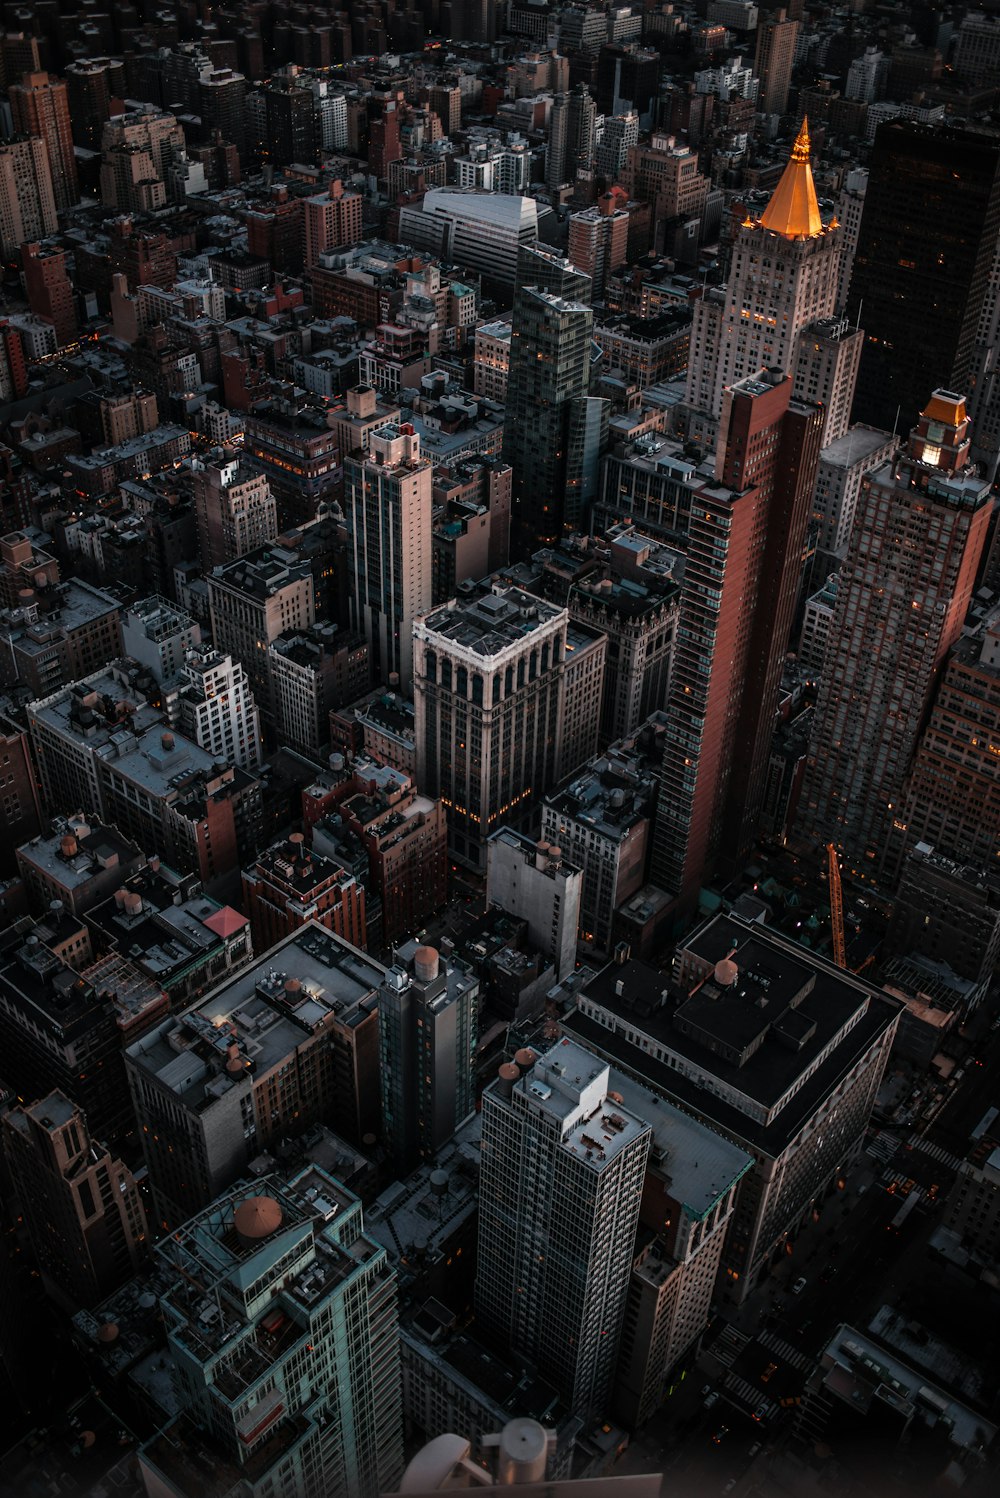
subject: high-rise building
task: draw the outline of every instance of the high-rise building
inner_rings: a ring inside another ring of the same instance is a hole
[[[218,649],[244,665],[258,709],[268,723],[273,717],[267,648],[284,630],[311,626],[315,619],[314,582],[307,562],[300,561],[293,552],[274,546],[258,547],[237,560],[216,568],[207,580],[213,637]]]
[[[583,869],[562,857],[562,849],[546,840],[536,840],[504,827],[491,835],[488,845],[486,902],[526,921],[529,941],[554,965],[557,980],[561,981],[574,971],[583,879]]]
[[[927,404],[903,454],[865,476],[846,561],[839,578],[836,608],[817,707],[800,806],[801,825],[825,841],[833,840],[866,870],[892,878],[892,861],[906,832],[903,795],[921,732],[948,655],[964,625],[990,518],[989,485],[969,463],[969,422],[963,396],[938,389]]]
[[[620,203],[621,195],[606,191],[595,205],[570,215],[567,257],[575,267],[591,279],[593,300],[602,302],[607,278],[627,262],[629,213]]]
[[[420,439],[410,423],[388,423],[369,437],[368,450],[348,457],[344,464],[345,508],[350,535],[350,589],[354,627],[368,639],[370,661],[376,679],[409,694],[413,676],[413,620],[430,610],[432,599],[432,463],[420,452]]]
[[[177,675],[161,684],[162,703],[172,725],[219,762],[252,771],[260,765],[262,746],[258,710],[251,691],[247,674],[242,664],[207,643],[195,643],[188,648]]]
[[[796,1234],[861,1150],[900,1018],[901,1004],[879,989],[763,925],[716,914],[683,940],[675,953],[672,992],[653,968],[635,960],[611,964],[587,983],[563,1027],[577,1041],[745,1150],[755,1161],[738,1189],[732,1224],[724,1245],[716,1293],[742,1302],[769,1273],[775,1255]]]
[[[104,120],[110,118],[112,99],[125,99],[127,90],[124,61],[107,56],[72,60],[66,67],[65,72],[71,127],[75,144],[90,151],[99,151]]]
[[[372,1498],[395,1490],[403,1469],[402,1424],[396,1280],[383,1247],[365,1234],[360,1200],[314,1163],[286,1180],[277,1174],[226,1191],[166,1239],[157,1254],[168,1287],[161,1300],[170,1363],[182,1411],[138,1450],[137,1461],[146,1492],[165,1498],[188,1498],[211,1478],[220,1493],[242,1492],[248,1498],[306,1498]]]
[[[531,1051],[517,1053],[526,1070],[508,1062],[484,1093],[476,1309],[478,1324],[553,1382],[576,1413],[586,1418],[604,1415],[610,1402],[627,1299],[641,1194],[651,1136],[650,1126],[620,1103],[611,1091],[608,1066],[577,1042],[566,1037],[536,1061]]]
[[[923,842],[949,858],[981,868],[997,864],[1000,847],[1000,614],[993,610],[978,629],[962,635],[951,651],[925,728],[920,739],[909,780],[902,813],[907,847]]]
[[[789,640],[818,455],[822,414],[819,408],[791,400],[792,378],[773,371],[727,389],[715,461],[715,480],[697,491],[692,502],[688,552],[668,698],[666,737],[653,860],[653,880],[686,907],[695,901],[702,881],[718,859],[738,861],[754,839],[761,807],[782,665]]]
[[[37,243],[26,243],[20,248],[27,296],[32,313],[51,324],[55,333],[57,347],[62,348],[76,339],[78,326],[74,298],[74,289],[67,267],[67,256],[65,251],[42,246]]]
[[[810,166],[808,129],[804,122],[782,177],[759,220],[747,219],[737,230],[727,287],[696,301],[685,396],[687,408],[704,416],[706,433],[712,433],[722,409],[724,389],[766,367],[778,367],[793,376],[795,398],[809,401],[809,383],[814,379],[819,392],[821,369],[803,348],[817,323],[826,323],[834,317],[840,262],[840,239],[836,222],[823,223]],[[856,335],[844,330],[833,338],[833,351],[853,349]],[[845,426],[851,399],[838,390],[837,409]],[[850,370],[841,354],[833,363],[842,380]],[[824,442],[840,434],[831,429]],[[832,337],[828,326],[822,337]]]
[[[0,142],[0,253],[7,262],[18,259],[23,244],[37,241],[56,232],[57,215],[47,148],[39,136],[16,136]]]
[[[266,159],[276,166],[288,166],[294,163],[313,163],[316,159],[317,122],[313,96],[307,88],[295,86],[293,79],[283,77],[272,79],[263,90],[266,115]]]
[[[126,1050],[126,1070],[159,1220],[169,1226],[177,1226],[243,1175],[252,1159],[278,1142],[292,1128],[300,1133],[324,1120],[355,1145],[380,1128],[378,991],[387,969],[315,922],[310,922],[250,965],[233,974],[191,1008],[162,1022]]]
[[[179,673],[184,663],[187,651],[201,642],[201,626],[189,615],[168,600],[157,595],[152,595],[144,599],[138,599],[122,612],[122,638],[124,655],[145,667],[160,685]]]
[[[935,128],[907,120],[885,122],[876,132],[850,287],[848,315],[862,318],[866,336],[855,396],[855,418],[887,430],[906,432],[914,428],[930,386],[965,392],[971,388],[977,333],[1000,228],[1000,142],[994,136],[956,124]]]
[[[15,866],[15,848],[40,834],[41,815],[37,785],[25,728],[5,712],[0,711],[0,756],[4,769],[4,783],[0,791],[0,877],[13,873]]]
[[[146,1218],[139,1190],[130,1170],[90,1135],[83,1112],[58,1090],[34,1103],[13,1109],[3,1118],[4,1147],[19,1208],[23,1215],[46,1290],[73,1312],[102,1300],[136,1272],[145,1256]]]
[[[358,244],[362,237],[362,194],[352,189],[345,189],[339,178],[332,183],[327,191],[305,198],[303,206],[305,241],[305,269],[311,269],[323,254],[342,247]]]
[[[45,142],[49,159],[55,205],[58,212],[74,206],[80,197],[72,130],[71,116],[66,82],[43,72],[25,74],[21,82],[10,85],[9,98],[15,130],[26,135],[41,137]]]
[[[754,66],[753,70],[760,82],[758,107],[763,113],[782,115],[786,113],[800,25],[800,21],[789,18],[785,9],[778,9],[766,18],[761,18],[757,27]]]
[[[593,314],[589,306],[590,279],[566,262],[539,254],[522,256],[513,309],[503,456],[512,466],[512,552],[525,555],[581,524],[583,517],[584,463],[598,464],[602,433],[597,432],[598,452],[588,455],[577,431],[571,444],[571,423],[589,414]],[[607,403],[600,403],[607,424]],[[602,414],[594,411],[599,426]]]
[[[825,443],[820,453],[813,499],[813,521],[816,526],[816,548],[823,560],[824,571],[838,564],[845,554],[853,526],[864,475],[888,461],[895,450],[896,442],[889,434],[864,425],[855,425],[832,442]]]
[[[437,949],[410,941],[395,951],[393,966],[386,972],[378,996],[380,1064],[384,1136],[398,1176],[405,1176],[420,1161],[432,1160],[475,1109],[475,1055],[478,1038],[479,978],[461,962],[442,957]]]
[[[416,723],[417,782],[426,795],[443,799],[447,811],[450,855],[459,863],[484,871],[487,838],[503,824],[518,821],[559,778],[568,613],[518,589],[502,588],[478,597],[453,602],[418,620],[415,626],[413,676]]]
[[[534,200],[526,196],[464,192],[457,188],[444,187],[428,190],[419,205],[407,205],[400,209],[400,239],[419,250],[482,275],[484,279],[509,293],[516,280],[519,252],[522,247],[536,244],[538,237],[538,213]]]
[[[194,476],[193,490],[198,525],[200,558],[206,573],[276,539],[278,532],[277,506],[266,475],[250,467],[234,450],[218,449],[203,460],[194,458],[191,465]]]
[[[648,129],[653,125],[660,78],[661,64],[659,52],[633,42],[603,46],[598,55],[596,84],[598,110],[605,115],[618,115],[631,111],[638,113],[640,128]]]

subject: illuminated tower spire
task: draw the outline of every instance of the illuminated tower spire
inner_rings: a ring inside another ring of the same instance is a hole
[[[760,220],[761,227],[790,239],[814,236],[824,232],[810,162],[810,144],[807,118],[804,118],[789,159],[781,178]]]

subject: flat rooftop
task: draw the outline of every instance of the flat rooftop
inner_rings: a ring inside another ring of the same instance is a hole
[[[577,1157],[598,1174],[610,1167],[627,1148],[649,1132],[649,1124],[610,1097],[609,1067],[599,1056],[568,1037],[563,1037],[514,1083],[514,1096],[528,1112],[540,1111],[552,1118],[559,1128],[561,1147]]]
[[[310,1035],[333,1019],[348,1026],[368,1017],[376,1005],[377,990],[387,971],[382,965],[312,921],[183,1013],[170,1018],[128,1048],[128,1059],[176,1095],[186,1108],[206,1108],[253,1072],[262,1073],[293,1053]],[[237,1046],[242,1067],[229,1071],[230,1047]]]
[[[556,624],[566,617],[566,611],[520,589],[508,588],[500,592],[489,593],[469,601],[454,602],[431,613],[415,625],[419,633],[431,642],[435,638],[464,647],[475,655],[489,659],[514,646],[521,644],[542,628]]]

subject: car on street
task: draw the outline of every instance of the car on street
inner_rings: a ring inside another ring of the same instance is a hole
[[[727,1482],[722,1490],[724,1494],[730,1493],[736,1485],[737,1481],[737,1477],[731,1477]]]
[[[722,1424],[712,1438],[713,1444],[720,1445],[728,1433],[728,1425]]]
[[[718,1391],[711,1391],[705,1399],[704,1402],[704,1406],[706,1409],[710,1409],[718,1402],[719,1396]]]
[[[800,1276],[793,1284],[791,1293],[794,1295],[799,1295],[805,1288],[807,1284],[807,1280],[805,1276]]]
[[[748,1458],[751,1459],[755,1458],[763,1448],[763,1443],[758,1441],[753,1443],[748,1452]]]

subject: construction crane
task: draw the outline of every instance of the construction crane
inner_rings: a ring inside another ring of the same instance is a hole
[[[846,955],[844,931],[842,888],[836,846],[832,842],[827,845],[828,863],[828,885],[834,958],[838,966],[846,968]]]

